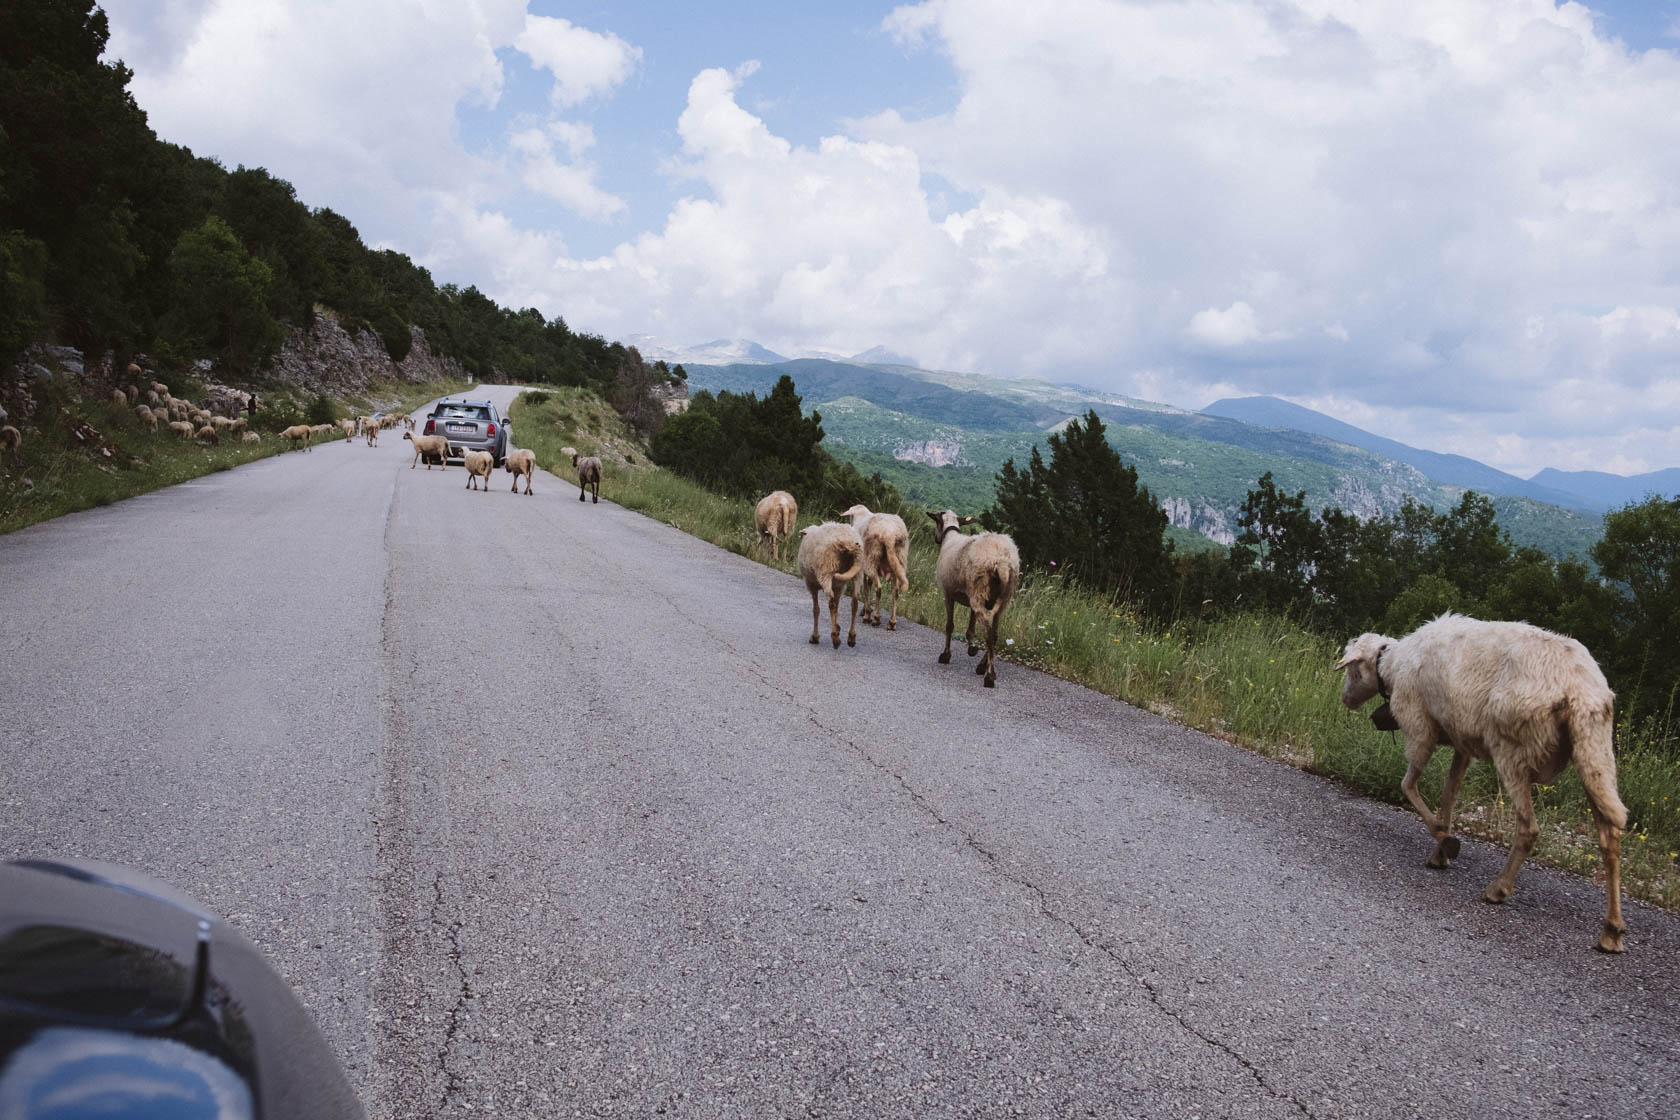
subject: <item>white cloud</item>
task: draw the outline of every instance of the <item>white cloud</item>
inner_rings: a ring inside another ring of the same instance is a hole
[[[611,90],[629,78],[642,59],[642,50],[613,34],[596,32],[577,26],[562,18],[527,15],[523,29],[512,44],[536,65],[550,71],[555,79],[550,98],[557,107],[571,107]]]

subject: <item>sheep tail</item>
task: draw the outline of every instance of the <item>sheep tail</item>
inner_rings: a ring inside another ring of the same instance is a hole
[[[1569,738],[1578,774],[1590,803],[1600,817],[1617,829],[1626,829],[1628,812],[1618,793],[1613,739],[1614,735],[1613,711],[1609,701],[1597,706],[1565,699],[1558,706],[1563,726],[1560,730]]]
[[[996,607],[1002,598],[1004,587],[1004,581],[995,569],[987,572],[986,608],[988,611]]]
[[[843,561],[851,563],[851,568],[847,570],[838,572],[833,577],[836,581],[845,582],[855,579],[862,570],[862,550],[854,552],[849,547],[839,550]]]
[[[902,592],[909,592],[909,583],[905,567],[895,548],[887,544],[884,549],[889,570]]]

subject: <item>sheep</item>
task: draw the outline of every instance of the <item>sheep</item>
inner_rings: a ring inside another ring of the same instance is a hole
[[[977,618],[985,628],[986,654],[976,666],[976,673],[984,675],[984,687],[996,687],[995,653],[999,618],[1019,587],[1021,572],[1019,556],[1015,543],[1008,535],[984,532],[969,538],[957,530],[975,520],[948,511],[927,513],[935,524],[939,552],[936,564],[936,579],[944,596],[946,612],[946,645],[938,660],[941,665],[950,663],[955,604],[961,603],[971,609],[966,636],[969,657],[979,652],[974,639]]]
[[[158,381],[151,382],[151,390],[158,393],[162,397],[168,398],[169,394],[169,390],[167,385]]]
[[[261,443],[261,438],[260,434],[254,431],[246,430],[241,433],[241,442],[248,443]]]
[[[378,425],[370,424],[365,431],[367,446],[372,447],[377,446],[377,441],[378,433],[380,429]]]
[[[403,438],[412,442],[415,450],[414,460],[411,464],[411,470],[415,467],[422,456],[427,456],[428,472],[432,465],[430,457],[435,455],[439,460],[443,469],[447,471],[448,445],[446,437],[435,435],[415,435],[405,432]]]
[[[356,432],[356,423],[352,420],[346,419],[338,422],[340,429],[344,432],[345,443],[352,443]]]
[[[183,440],[189,440],[193,438],[195,430],[192,424],[186,421],[171,421],[167,426]]]
[[[593,502],[598,504],[602,467],[599,457],[581,457],[573,450],[572,457],[572,464],[577,471],[580,488],[579,500],[583,502],[586,489],[593,487]]]
[[[135,385],[131,384],[126,387],[126,396],[127,398],[126,405],[132,407],[138,402],[139,390]]]
[[[131,403],[123,390],[115,388],[111,390],[109,402],[113,407],[124,410],[128,409]]]
[[[162,399],[155,390],[148,389],[145,394],[149,406],[156,406],[162,403]]]
[[[1480,758],[1493,764],[1517,814],[1517,830],[1507,863],[1481,896],[1491,904],[1510,898],[1519,871],[1539,835],[1532,802],[1532,785],[1549,782],[1573,760],[1592,811],[1607,879],[1608,907],[1597,945],[1602,952],[1622,952],[1625,928],[1620,911],[1619,844],[1629,816],[1619,797],[1613,745],[1613,693],[1592,655],[1578,641],[1525,623],[1482,621],[1448,612],[1399,640],[1368,632],[1349,641],[1336,668],[1347,670],[1341,701],[1352,711],[1380,693],[1385,701],[1370,717],[1379,729],[1403,733],[1408,767],[1400,787],[1438,843],[1426,865],[1445,870],[1461,848],[1451,829],[1453,804],[1470,761]],[[1439,744],[1455,749],[1437,815],[1431,812],[1416,784]]]
[[[828,522],[802,529],[798,553],[798,567],[811,596],[813,612],[812,644],[819,644],[818,631],[821,613],[819,594],[826,589],[828,593],[833,648],[839,649],[840,642],[836,602],[843,599],[847,584],[857,577],[862,568],[863,544],[852,525],[836,522]],[[857,597],[853,593],[851,621],[847,642],[848,646],[856,646]]]
[[[21,445],[21,434],[18,428],[11,425],[0,426],[0,451],[14,450]]]
[[[864,620],[877,628],[881,625],[880,606],[886,583],[892,582],[894,594],[887,630],[896,630],[896,611],[899,594],[910,590],[907,575],[909,532],[902,518],[897,515],[885,513],[874,513],[859,503],[846,511],[840,516],[850,518],[864,544],[864,568],[860,583],[865,593]]]
[[[313,430],[307,425],[291,425],[278,433],[280,437],[291,441],[294,449],[301,440],[305,450],[312,450]]]
[[[755,510],[755,520],[759,535],[758,542],[767,545],[779,563],[782,540],[792,535],[797,519],[797,502],[789,492],[777,489],[759,501]]]
[[[480,477],[484,480],[483,490],[487,493],[489,480],[494,468],[494,454],[485,451],[467,450],[462,458],[468,475],[467,488],[474,489]]]
[[[248,419],[241,417],[232,421],[228,429],[230,433],[244,433],[248,427]]]
[[[136,405],[134,411],[141,424],[147,427],[154,432],[157,430],[157,417],[147,405]]]
[[[220,440],[218,431],[214,426],[206,425],[197,430],[196,438],[204,441],[213,446],[218,445]]]
[[[226,432],[230,431],[234,428],[236,423],[234,420],[221,416],[212,416],[210,423],[218,432]]]
[[[532,479],[535,467],[535,455],[532,450],[509,447],[504,456],[504,467],[513,477],[511,490],[517,494],[519,480],[522,475],[526,483],[525,495],[530,495],[532,491]]]

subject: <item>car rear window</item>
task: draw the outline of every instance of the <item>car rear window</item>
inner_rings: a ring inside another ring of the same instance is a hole
[[[440,409],[439,416],[445,419],[456,420],[478,420],[483,421],[489,419],[488,409],[481,406],[469,406],[447,405]]]

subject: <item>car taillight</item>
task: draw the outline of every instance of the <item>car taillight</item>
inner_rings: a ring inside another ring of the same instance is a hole
[[[434,434],[434,421],[429,419],[426,422],[423,432],[424,435],[429,435]]]
[[[489,423],[487,430],[487,435],[493,438],[496,434],[496,427],[494,423]]]

